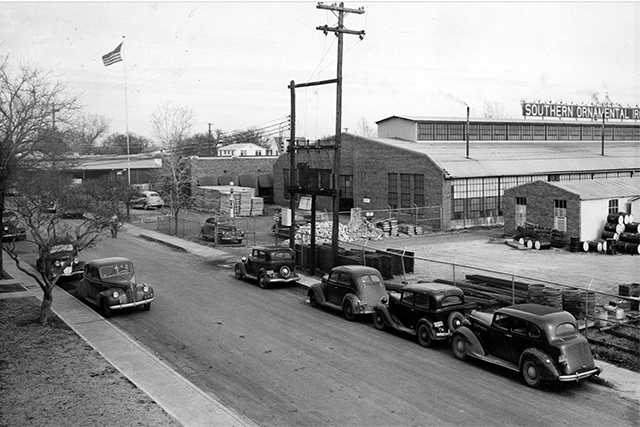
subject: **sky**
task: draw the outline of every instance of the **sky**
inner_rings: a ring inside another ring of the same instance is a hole
[[[53,73],[82,104],[85,113],[102,115],[111,120],[110,133],[131,132],[155,140],[150,118],[160,105],[168,104],[193,110],[196,119],[191,133],[206,133],[210,128],[228,132],[253,128],[279,132],[291,111],[290,81],[300,84],[337,78],[337,38],[332,32],[325,36],[318,26],[336,27],[338,20],[333,12],[317,8],[317,2],[274,1],[244,2],[0,2],[0,55],[8,55],[12,66],[28,62]],[[344,2],[346,8],[364,8],[364,14],[348,13],[343,21],[346,29],[366,32],[362,40],[356,35],[344,34],[342,112],[341,128],[357,134],[363,120],[374,129],[377,121],[395,115],[442,117],[466,117],[466,105],[472,117],[482,117],[488,103],[500,107],[510,118],[521,118],[521,100],[590,103],[595,98],[633,106],[640,104],[640,2],[358,2]],[[336,133],[336,84],[296,88],[296,135],[312,140]],[[105,67],[100,59],[124,40],[122,62]]]

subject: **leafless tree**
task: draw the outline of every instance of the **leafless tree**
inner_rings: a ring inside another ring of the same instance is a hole
[[[34,279],[43,291],[43,296],[39,318],[40,324],[47,324],[53,301],[53,291],[59,279],[63,269],[71,265],[81,251],[94,245],[106,224],[106,213],[91,206],[92,199],[87,197],[79,187],[73,185],[70,177],[58,171],[39,170],[22,176],[18,186],[18,194],[12,197],[11,207],[27,230],[26,240],[37,246],[39,259],[37,272],[27,267],[17,252],[14,241],[3,243],[2,249],[15,263],[17,268]],[[64,261],[56,274],[52,268],[54,261],[51,254],[54,247],[63,244],[72,246],[71,256]],[[66,220],[62,218],[62,205],[69,209],[76,209],[81,206],[83,210],[90,210],[92,214],[81,220]],[[48,213],[44,208],[50,206],[52,202],[59,204],[56,213]]]
[[[0,56],[0,219],[3,214],[7,190],[15,186],[21,171],[33,169],[41,165],[49,163],[60,154],[60,129],[70,126],[79,108],[76,97],[67,95],[65,84],[54,79],[52,72],[46,72],[31,64],[21,64],[13,65],[8,56]],[[0,250],[0,271],[3,266],[2,252]],[[0,227],[0,241],[4,231]]]
[[[497,102],[493,102],[485,101],[484,106],[483,117],[486,118],[499,119],[510,118],[509,114],[506,110],[503,105]]]
[[[96,146],[98,139],[105,136],[109,130],[111,121],[104,116],[98,115],[85,115],[78,117],[73,127],[67,134],[65,140],[69,148],[73,151],[82,154],[90,152],[92,148]]]
[[[370,126],[367,120],[363,117],[362,116],[358,122],[356,133],[359,135],[366,137],[376,137],[377,135],[377,131]]]
[[[178,215],[180,210],[189,207],[192,203],[190,191],[191,183],[190,163],[186,157],[188,146],[188,138],[195,119],[195,114],[191,109],[175,106],[166,103],[159,106],[152,116],[153,131],[167,150],[167,155],[162,158],[162,168],[155,174],[154,184],[161,193],[166,202],[169,206],[173,217],[176,231],[178,226]]]

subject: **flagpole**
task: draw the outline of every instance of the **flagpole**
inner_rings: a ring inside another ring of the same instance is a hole
[[[124,77],[125,99],[125,113],[126,131],[127,153],[127,171],[128,183],[131,187],[130,163],[130,142],[129,135],[128,112],[128,103],[126,69],[126,61],[123,60],[124,70]],[[122,46],[124,51],[124,42],[125,36],[123,36],[123,41]]]

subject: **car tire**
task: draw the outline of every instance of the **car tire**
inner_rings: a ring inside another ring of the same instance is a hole
[[[424,347],[430,347],[433,345],[433,341],[431,335],[429,326],[425,323],[421,323],[417,329],[417,335],[419,344]]]
[[[235,268],[235,275],[236,279],[241,280],[245,277],[244,276],[241,270],[237,265]]]
[[[317,299],[314,291],[309,291],[308,298],[309,296],[309,302],[312,307],[317,307],[318,305]]]
[[[467,359],[467,343],[465,339],[462,335],[458,334],[453,337],[452,342],[452,349],[455,357],[459,360],[463,361]]]
[[[539,388],[542,382],[540,375],[539,369],[534,360],[528,357],[524,362],[522,366],[522,374],[523,378],[527,385],[533,388]]]
[[[381,331],[383,331],[384,330],[386,326],[384,316],[384,312],[383,314],[382,310],[376,309],[373,316],[374,324],[375,328]]]
[[[356,316],[355,315],[353,310],[353,306],[350,301],[345,301],[343,305],[343,314],[346,320],[350,321],[354,321]]]
[[[104,318],[110,318],[112,314],[112,311],[104,301],[102,301],[100,306],[101,310],[101,312]]]
[[[151,303],[147,303],[146,305],[145,303],[143,307],[145,311],[150,311],[151,307]]]
[[[457,329],[461,326],[462,326],[464,319],[464,315],[457,311],[455,311],[450,313],[447,320],[447,324],[449,328],[450,331],[453,331]]]
[[[258,276],[258,283],[260,288],[264,289],[268,288],[268,284],[266,280],[266,276],[264,272],[260,272]]]

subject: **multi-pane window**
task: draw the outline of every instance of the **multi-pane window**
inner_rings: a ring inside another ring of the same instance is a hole
[[[567,209],[567,205],[566,200],[560,200],[556,199],[554,202],[554,228],[560,231],[566,232],[566,224],[567,220],[566,217]]]
[[[418,123],[417,129],[418,133],[417,138],[419,140],[433,140],[434,138],[433,128],[433,124],[429,123]]]
[[[557,140],[558,138],[558,126],[556,125],[548,125],[547,128],[547,139],[550,140]]]
[[[447,140],[447,134],[448,124],[444,123],[437,123],[436,126],[436,140]]]
[[[411,175],[407,174],[400,174],[401,184],[401,208],[408,208],[412,207],[411,200]]]
[[[545,126],[543,125],[534,125],[533,128],[533,139],[536,140],[544,140],[546,139],[545,132]]]
[[[343,198],[352,199],[353,197],[353,175],[339,175],[339,197]]]
[[[493,138],[492,125],[488,124],[481,124],[480,127],[480,140],[492,140]]]
[[[507,138],[506,129],[506,125],[501,124],[497,124],[493,126],[494,130],[494,138],[492,139],[499,140],[506,140]]]
[[[388,173],[388,203],[389,207],[393,209],[398,207],[398,174]]]
[[[425,202],[424,195],[424,175],[420,174],[413,174],[414,184],[414,204],[420,207],[424,206]]]
[[[246,156],[247,154],[247,150],[241,150],[240,152],[240,156]]]
[[[608,201],[608,213],[610,214],[614,214],[619,212],[619,208],[618,199],[612,199]]]
[[[262,154],[262,150],[256,150],[255,153],[256,156],[261,156]]]
[[[465,125],[458,123],[453,123],[449,125],[449,140],[464,140],[465,138]]]

